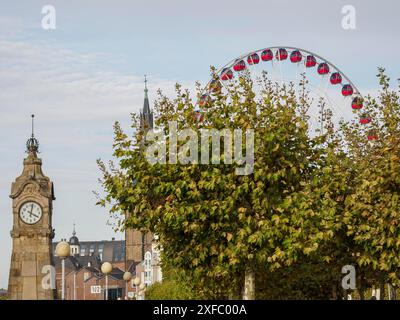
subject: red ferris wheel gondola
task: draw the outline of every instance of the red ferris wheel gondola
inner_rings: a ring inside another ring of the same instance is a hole
[[[233,67],[234,71],[243,71],[246,67],[246,65],[244,61],[243,60],[240,60],[236,61],[236,62]]]
[[[302,55],[300,51],[299,50],[295,50],[291,52],[290,59],[292,63],[299,63],[302,59]]]
[[[261,59],[264,61],[269,61],[273,59],[273,54],[272,50],[268,49],[264,49],[261,53]]]
[[[359,122],[361,123],[359,124],[368,124],[372,121],[371,117],[370,117],[367,115],[362,115],[360,118]]]
[[[345,96],[351,96],[353,93],[353,89],[351,85],[349,84],[345,84],[342,88],[342,95]]]
[[[352,109],[362,109],[363,107],[363,100],[359,97],[355,97],[352,101]],[[350,91],[347,91],[345,92],[346,94],[350,93]],[[350,87],[351,89],[351,93],[352,95],[352,90],[353,90],[350,85]],[[345,95],[343,92],[343,88],[342,90],[342,94]],[[346,89],[346,90],[350,90],[350,89]]]
[[[288,55],[288,53],[286,49],[284,48],[279,48],[276,53],[276,59],[280,61],[285,60],[287,59]]]
[[[229,80],[233,78],[233,73],[231,69],[229,68],[225,68],[221,71],[220,75],[220,79],[224,81]]]
[[[316,64],[316,58],[312,55],[308,55],[306,58],[305,65],[307,68],[314,67]]]
[[[339,72],[335,72],[331,74],[330,80],[331,84],[336,85],[336,84],[340,84],[342,81],[342,77]]]
[[[260,59],[257,53],[254,53],[250,54],[247,58],[247,60],[248,64],[252,65],[254,64],[258,64]]]
[[[323,75],[328,74],[330,69],[329,70],[329,65],[327,63],[323,62],[318,65],[318,70],[317,68],[318,74]]]

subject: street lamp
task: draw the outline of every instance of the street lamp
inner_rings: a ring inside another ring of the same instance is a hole
[[[123,276],[123,280],[126,282],[125,299],[128,299],[128,284],[131,279],[132,279],[132,275],[129,271],[125,272]]]
[[[62,290],[62,294],[61,299],[65,301],[65,260],[70,254],[70,248],[69,244],[65,241],[62,241],[57,244],[55,251],[56,255],[61,258],[62,272],[62,278],[61,282]]]
[[[78,272],[74,271],[73,278],[73,291],[74,289],[73,296],[73,300],[76,300],[76,273]]]
[[[139,277],[135,277],[133,281],[134,286],[135,285],[136,298],[138,301],[138,287],[141,283],[141,281]]]
[[[110,274],[112,270],[112,264],[108,262],[104,262],[101,267],[101,271],[105,276],[106,281],[105,290],[105,300],[108,300],[108,274]]]

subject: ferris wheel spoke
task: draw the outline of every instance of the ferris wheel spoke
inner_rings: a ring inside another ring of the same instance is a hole
[[[302,75],[306,72],[306,67],[304,63],[300,64],[302,65],[301,67],[299,62],[297,65],[297,69],[295,82],[295,86],[297,86],[297,94],[300,94],[301,90],[301,86],[300,79],[302,79]],[[299,96],[298,97],[299,99]]]

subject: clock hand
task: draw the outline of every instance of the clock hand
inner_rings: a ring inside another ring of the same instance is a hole
[[[33,214],[31,211],[30,216],[35,216],[33,217],[40,218],[38,217],[40,216]]]

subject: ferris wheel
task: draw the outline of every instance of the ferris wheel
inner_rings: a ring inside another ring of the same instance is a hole
[[[363,111],[363,101],[361,93],[350,79],[336,66],[324,58],[310,51],[294,47],[277,46],[257,50],[246,53],[230,61],[216,72],[216,76],[208,82],[198,102],[200,109],[204,106],[206,102],[212,100],[213,94],[224,90],[228,90],[229,86],[242,77],[249,77],[252,81],[255,93],[262,91],[259,80],[266,77],[270,83],[277,85],[290,85],[295,89],[296,94],[300,95],[300,86],[307,91],[310,101],[307,113],[309,118],[309,127],[312,134],[317,134],[323,130],[325,118],[323,114],[330,110],[330,120],[336,127],[341,121],[352,122],[357,122],[362,125],[368,126],[372,120],[370,116]],[[367,136],[368,140],[377,140],[376,133],[371,132]],[[201,110],[196,110],[197,116],[201,118]]]

